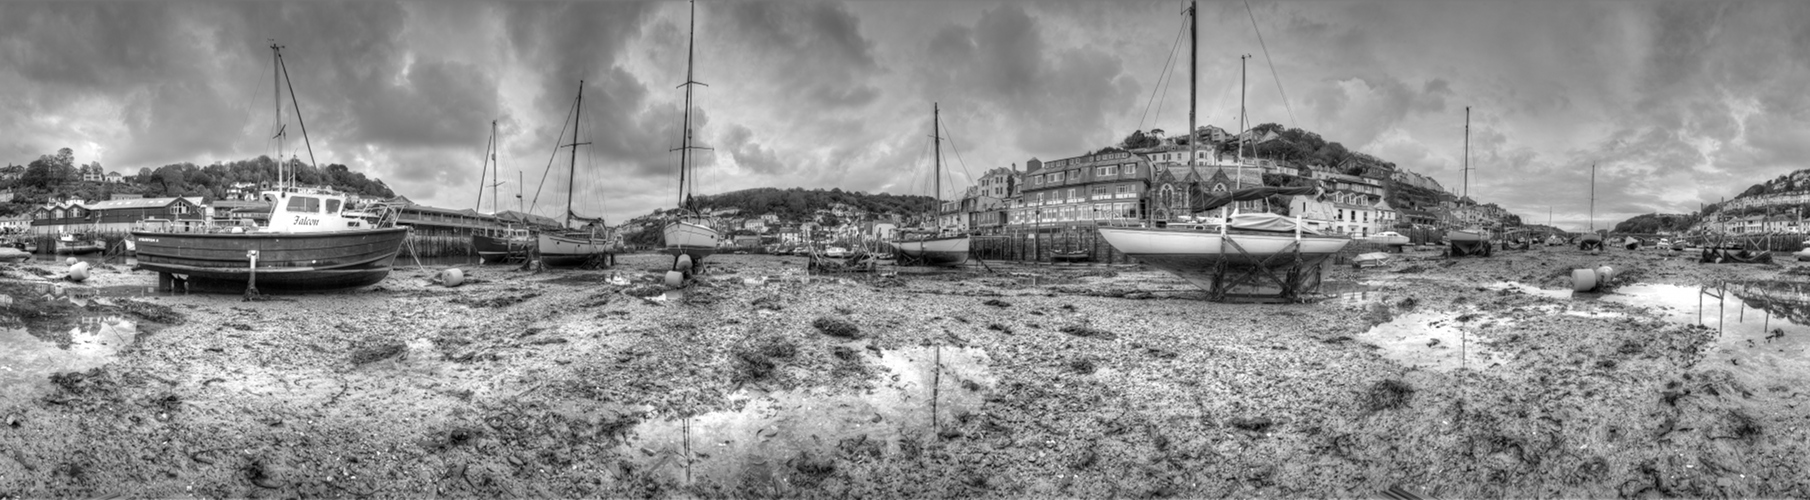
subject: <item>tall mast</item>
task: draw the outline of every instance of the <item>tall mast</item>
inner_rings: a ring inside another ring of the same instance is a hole
[[[495,158],[492,152],[495,145],[495,121],[493,121],[493,132],[487,144],[487,148],[483,158],[480,173],[480,182],[477,202],[474,205],[474,210],[481,210],[481,206],[483,197],[483,191],[485,184],[486,175],[490,173],[491,161]],[[493,212],[494,214],[495,199],[494,186],[493,189]]]
[[[1594,203],[1595,199],[1594,190],[1594,183],[1596,175],[1597,165],[1593,164],[1592,166],[1591,179],[1590,215],[1589,227],[1592,233],[1594,233]]]
[[[575,172],[577,146],[588,144],[588,142],[579,142],[579,130],[581,121],[583,80],[581,79],[574,111],[574,136],[573,143],[566,145],[572,148],[568,177],[568,183],[567,206],[565,224],[568,229],[573,216],[572,206],[574,187],[576,183]]]
[[[1198,137],[1196,127],[1196,110],[1197,92],[1196,73],[1198,54],[1197,48],[1198,40],[1198,19],[1196,13],[1196,3],[1191,1],[1189,6],[1184,12],[1190,19],[1190,103],[1188,128],[1189,146],[1188,166],[1192,169],[1196,163]]]
[[[936,203],[935,207],[936,235],[940,236],[942,227],[941,220],[941,206],[940,169],[940,110],[937,103],[933,103],[933,123],[934,163],[935,167],[933,177],[935,188]]]
[[[286,85],[291,98],[291,102],[298,120],[298,125],[302,132],[304,139],[304,143],[310,155],[310,165],[319,168],[312,151],[311,144],[306,131],[305,122],[299,109],[299,100],[296,99],[293,89],[293,85],[287,74],[286,67],[280,53],[280,48],[273,43],[273,49],[276,53],[277,65],[283,77],[283,81]],[[280,91],[279,96],[280,101]]]
[[[1241,88],[1239,137],[1238,158],[1238,171],[1239,179],[1234,182],[1235,187],[1242,181],[1242,170],[1244,165],[1242,156],[1246,133],[1248,129],[1247,116],[1245,107],[1246,91],[1246,62],[1251,56],[1247,54],[1240,56],[1241,64]]]
[[[1468,198],[1468,173],[1470,169],[1468,165],[1469,132],[1470,108],[1468,105],[1465,109],[1466,117],[1464,131],[1464,152],[1463,183],[1462,198]]]
[[[492,121],[492,129],[491,148],[489,156],[491,171],[492,205],[493,203],[492,214],[496,213],[498,209],[498,197],[496,188],[502,184],[499,174],[500,165],[497,163],[496,153],[500,146],[497,141],[496,120]]]
[[[681,152],[681,157],[678,206],[682,209],[687,209],[687,196],[691,183],[696,183],[688,172],[692,158],[688,152],[693,149],[710,149],[690,145],[692,130],[690,126],[690,119],[692,108],[692,86],[697,85],[709,86],[701,82],[695,81],[694,74],[695,30],[695,0],[690,5],[691,12],[690,31],[688,41],[686,81],[679,86],[685,88],[685,106],[683,124],[682,146],[677,149]]]
[[[278,141],[276,157],[278,169],[277,176],[277,183],[280,187],[285,180],[284,173],[284,167],[285,161],[281,157],[283,153],[282,141],[286,127],[284,126],[281,116],[281,68],[278,62],[280,55],[280,47],[272,38],[270,47],[273,51],[273,89],[275,112],[275,123],[277,130],[273,137]]]

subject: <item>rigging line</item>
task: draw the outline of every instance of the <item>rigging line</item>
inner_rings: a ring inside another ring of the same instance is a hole
[[[481,210],[484,188],[486,187],[485,182],[489,169],[492,150],[495,144],[495,138],[493,134],[489,139],[486,149],[481,157],[480,179],[477,201],[474,205],[474,210]]]
[[[1161,103],[1158,104],[1156,117],[1150,117],[1151,101],[1155,100],[1159,93],[1166,98],[1166,86],[1168,82],[1172,82],[1173,78],[1170,71],[1179,48],[1181,36],[1187,30],[1185,22],[1178,31],[1176,39],[1172,44],[1171,51],[1166,59],[1163,68],[1159,73],[1159,79],[1153,87],[1152,96],[1148,99],[1144,113],[1140,118],[1139,130],[1143,129],[1148,117],[1154,122],[1160,119]]]
[[[1283,88],[1271,57],[1267,50],[1267,46],[1258,27],[1248,0],[1244,0],[1244,3],[1247,8],[1247,14],[1253,24],[1253,28],[1258,38],[1269,68],[1271,71],[1280,95],[1289,114],[1291,120],[1298,126],[1302,123],[1295,116],[1292,110],[1292,105],[1289,101]]]
[[[951,149],[958,158],[958,162],[962,165],[964,175],[970,184],[977,184],[969,169],[966,166],[959,153],[959,151],[953,141],[953,133],[948,137],[943,138],[951,143]],[[944,123],[941,128],[946,131],[950,130],[948,126]],[[951,175],[950,179],[953,187],[953,176]]]
[[[572,113],[576,112],[578,104],[576,99],[569,109],[568,114],[562,122],[562,129],[555,143],[549,158],[547,167],[544,169],[542,178],[537,187],[536,195],[530,204],[529,212],[533,214],[533,210],[538,206],[538,198],[544,188],[545,182],[557,157],[560,147],[559,142],[563,141],[564,133],[572,121]]]

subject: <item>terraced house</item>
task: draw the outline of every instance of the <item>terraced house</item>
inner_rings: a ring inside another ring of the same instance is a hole
[[[1148,183],[1151,163],[1141,155],[1119,151],[1088,155],[1043,162],[1033,158],[1027,162],[1019,200],[1010,210],[1009,224],[1013,226],[1045,228],[1109,222],[1134,222],[1139,216],[1139,204]]]

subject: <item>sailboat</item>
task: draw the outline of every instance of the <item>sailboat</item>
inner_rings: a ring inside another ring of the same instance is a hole
[[[581,79],[573,111],[573,142],[559,146],[572,148],[567,179],[568,188],[566,199],[565,222],[561,231],[542,231],[536,234],[536,249],[542,265],[548,267],[574,267],[584,265],[606,266],[612,264],[616,249],[608,236],[603,219],[579,217],[573,210],[577,147],[590,143],[579,142],[582,107],[582,92],[584,83]],[[574,220],[585,223],[582,227],[575,229],[570,226]]]
[[[705,148],[691,144],[692,87],[703,84],[694,80],[693,55],[695,48],[695,0],[691,5],[691,32],[688,48],[686,83],[679,85],[685,89],[685,108],[683,116],[683,131],[681,147],[675,149],[680,152],[679,202],[674,219],[663,227],[663,241],[666,252],[674,255],[673,271],[690,272],[702,269],[704,258],[716,252],[721,238],[718,232],[698,209],[691,193],[692,185],[695,181],[695,174],[691,173],[692,150]]]
[[[1303,268],[1317,265],[1352,243],[1349,236],[1320,234],[1301,221],[1270,213],[1248,213],[1234,215],[1205,224],[1175,224],[1158,227],[1153,221],[1144,227],[1100,227],[1096,229],[1104,240],[1121,253],[1178,276],[1207,291],[1224,290],[1218,286],[1227,265],[1244,266],[1267,266],[1280,254],[1293,254]],[[1325,191],[1319,187],[1273,187],[1263,186],[1236,190],[1229,193],[1199,193],[1190,199],[1189,212],[1200,214],[1240,201],[1260,200],[1276,195],[1322,195]],[[1190,74],[1191,90],[1196,76],[1198,41],[1197,7],[1191,3],[1186,11],[1191,23]],[[1195,94],[1190,90],[1188,165],[1196,162],[1198,142],[1195,123]]]
[[[278,187],[260,194],[262,200],[271,204],[271,213],[267,227],[209,226],[202,232],[168,226],[164,229],[144,229],[131,231],[137,247],[137,268],[157,272],[161,286],[166,289],[177,279],[245,286],[248,293],[255,293],[257,286],[292,289],[328,289],[357,287],[377,283],[387,276],[410,228],[395,226],[395,211],[380,206],[375,223],[369,215],[352,209],[350,196],[330,189],[295,186],[292,175],[284,174],[285,161],[278,160]],[[272,44],[276,73],[285,84],[289,82],[278,44]],[[290,83],[290,94],[306,145],[308,136]],[[281,90],[277,91],[276,122],[282,127]]]
[[[934,230],[906,236],[889,243],[900,254],[900,264],[953,267],[963,265],[969,257],[970,245],[970,237],[960,234],[946,235],[941,223],[941,216],[935,216]],[[934,166],[934,182],[936,194],[936,204],[932,210],[940,212],[942,204],[941,192],[940,117],[940,109],[933,103],[933,139],[935,143]]]
[[[1448,231],[1446,236],[1448,241],[1462,243],[1488,242],[1493,236],[1489,231],[1480,227],[1475,226],[1464,229],[1453,229]],[[1468,200],[1468,173],[1470,169],[1468,165],[1468,158],[1470,109],[1467,105],[1466,109],[1464,167],[1464,183],[1462,200]]]
[[[535,247],[535,240],[527,229],[511,223],[503,227],[487,227],[476,230],[472,235],[473,247],[484,262],[501,262],[525,257],[530,249]],[[488,169],[481,169],[481,174],[478,206],[481,208],[484,187],[491,188],[492,207],[491,216],[498,216],[498,199],[495,188],[503,183],[497,175],[497,151],[500,147],[497,141],[496,123],[493,119],[491,136],[485,159],[485,165]],[[484,179],[487,174],[492,183],[485,185]]]

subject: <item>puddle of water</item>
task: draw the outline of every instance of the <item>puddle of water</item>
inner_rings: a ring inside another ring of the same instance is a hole
[[[923,442],[934,439],[931,408],[932,386],[938,387],[936,415],[946,426],[957,414],[979,407],[984,393],[966,389],[969,381],[986,389],[996,382],[986,367],[990,360],[982,350],[944,347],[940,352],[940,381],[936,372],[936,352],[928,346],[882,352],[881,356],[862,355],[871,364],[882,368],[873,391],[856,394],[826,394],[814,391],[788,391],[758,396],[742,392],[731,398],[746,400],[742,410],[714,412],[685,419],[650,421],[638,425],[624,446],[624,455],[639,462],[639,469],[666,475],[677,481],[686,480],[686,441],[689,434],[689,475],[692,482],[705,482],[733,488],[748,485],[785,486],[803,460],[824,460],[842,448],[887,454],[899,453],[902,441],[909,436]]]
[[[1479,344],[1480,336],[1468,335],[1465,329],[1493,321],[1502,324],[1508,324],[1508,320],[1480,314],[1464,314],[1445,312],[1411,312],[1397,316],[1389,322],[1378,325],[1359,335],[1359,339],[1379,347],[1383,356],[1407,366],[1440,371],[1451,371],[1462,367],[1477,370],[1484,370],[1506,362],[1507,358]],[[1463,316],[1472,316],[1468,321],[1458,321]]]
[[[134,341],[138,332],[136,324],[116,316],[93,316],[82,318],[77,326],[70,331],[71,343],[66,347],[34,337],[22,328],[0,328],[0,401],[18,401],[47,393],[50,387],[49,376],[61,372],[84,371],[111,362],[118,353]]]
[[[1600,300],[1650,308],[1660,317],[1678,324],[1699,324],[1721,332],[1711,352],[1699,363],[1700,367],[1728,370],[1754,387],[1768,387],[1776,385],[1801,386],[1810,382],[1810,325],[1810,283],[1770,282],[1746,282],[1707,287],[1641,284],[1620,287],[1616,294],[1604,296]],[[1725,292],[1720,298],[1714,294]]]
[[[1572,290],[1553,290],[1543,289],[1535,286],[1517,282],[1496,282],[1484,287],[1493,290],[1511,290],[1530,295],[1558,299],[1568,299],[1573,297]]]

